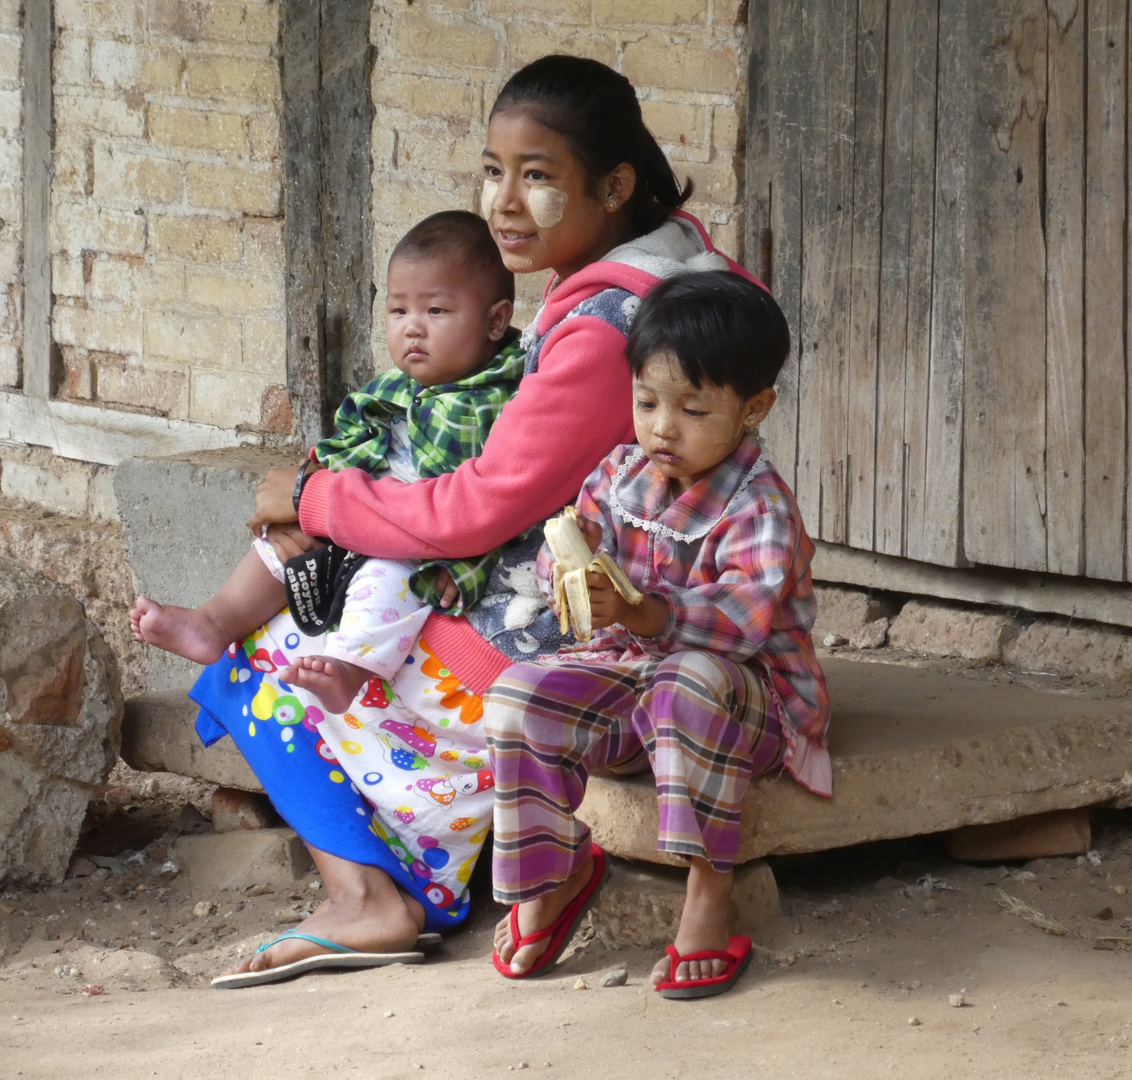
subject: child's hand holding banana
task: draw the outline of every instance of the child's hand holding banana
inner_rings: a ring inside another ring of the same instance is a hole
[[[607,627],[616,623],[641,636],[657,636],[668,623],[668,605],[660,596],[641,594],[614,560],[606,553],[596,554],[579,526],[574,507],[568,507],[561,516],[546,523],[545,536],[555,558],[554,573],[554,605],[559,616],[562,634],[572,625],[576,639],[581,642],[589,641],[593,630]]]

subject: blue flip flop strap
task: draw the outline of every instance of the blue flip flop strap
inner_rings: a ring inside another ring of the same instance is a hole
[[[285,940],[300,939],[313,943],[333,952],[346,954],[358,952],[357,950],[338,944],[322,938],[295,930],[290,930],[273,940],[258,947],[256,953],[262,952]]]

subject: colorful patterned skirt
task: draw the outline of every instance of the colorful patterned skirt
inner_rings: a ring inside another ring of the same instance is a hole
[[[492,822],[493,784],[486,746],[481,701],[441,664],[428,642],[428,629],[417,639],[394,683],[372,677],[346,714],[328,714],[311,695],[280,680],[276,672],[298,656],[320,654],[321,638],[302,636],[285,610],[203,672],[189,695],[201,708],[196,727],[206,746],[230,735],[281,815],[308,844],[343,859],[380,868],[426,908],[426,931],[444,930],[461,922],[469,909],[468,882]]]

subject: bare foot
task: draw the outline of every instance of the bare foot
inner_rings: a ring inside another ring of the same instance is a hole
[[[315,912],[298,926],[298,930],[363,952],[402,952],[412,949],[424,924],[425,912],[421,904],[401,891],[387,874],[375,867],[351,863],[312,849],[328,889],[328,897]],[[260,971],[289,964],[327,951],[316,944],[300,939],[287,939],[269,949],[253,954],[222,974],[227,975]],[[329,869],[324,860],[334,860]]]
[[[520,935],[525,936],[550,926],[590,880],[594,872],[593,854],[588,854],[579,870],[551,892],[519,905],[518,920]],[[494,937],[495,950],[504,964],[509,963],[512,972],[517,976],[526,973],[549,947],[550,939],[545,939],[516,950],[512,939],[509,914],[496,925]]]
[[[728,918],[733,879],[733,873],[717,873],[703,858],[693,857],[689,873],[685,903],[674,946],[680,955],[702,951],[725,951],[729,943]],[[722,960],[684,962],[677,965],[674,977],[677,981],[690,981],[716,977],[725,974],[726,966]],[[666,955],[652,970],[651,981],[654,985],[670,979],[670,961]]]
[[[131,628],[136,639],[201,664],[210,664],[219,659],[231,642],[222,629],[200,610],[161,604],[139,594],[129,616]]]
[[[342,714],[347,710],[372,672],[341,660],[317,656],[304,656],[296,659],[294,663],[279,671],[279,678],[292,685],[297,686],[313,694],[328,712]]]

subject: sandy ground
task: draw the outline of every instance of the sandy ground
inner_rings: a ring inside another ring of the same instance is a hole
[[[202,895],[162,860],[163,837],[208,825],[186,799],[203,809],[208,790],[176,778],[130,775],[120,769],[105,797],[93,806],[81,849],[110,864],[45,891],[0,893],[0,1077],[192,1078],[233,1075],[249,1080],[331,1076],[479,1078],[517,1071],[561,1077],[912,1077],[939,1080],[973,1077],[1132,1077],[1132,955],[1132,812],[1096,811],[1091,855],[1004,866],[964,866],[948,860],[934,837],[774,862],[785,914],[756,930],[757,959],[734,993],[705,1002],[669,1002],[652,993],[646,981],[654,956],[639,950],[608,951],[582,931],[554,975],[516,984],[497,976],[489,964],[491,927],[500,910],[487,899],[477,903],[467,926],[421,966],[310,976],[285,984],[220,993],[209,989],[207,979],[271,934],[295,924],[322,896],[314,875],[287,892]],[[629,975],[624,987],[602,988],[603,975],[622,966]],[[1005,910],[1005,895],[1027,904],[1030,915]],[[1057,923],[1058,935],[1036,927],[1036,912]]]

